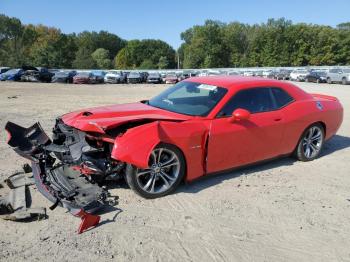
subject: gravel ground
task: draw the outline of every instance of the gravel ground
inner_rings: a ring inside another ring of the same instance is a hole
[[[350,109],[350,86],[303,83],[296,83],[308,92],[329,94],[338,97],[344,106],[345,114],[343,125],[336,136],[326,143],[322,156],[315,161],[304,163],[286,158],[229,173],[210,177],[179,188],[176,193],[159,199],[151,200],[142,199],[125,187],[113,189],[112,193],[120,196],[119,209],[103,215],[99,226],[80,235],[75,233],[80,221],[61,208],[48,212],[49,219],[27,223],[23,223],[0,220],[0,261],[82,261],[132,261],[350,261],[350,119],[346,112]],[[27,126],[39,120],[49,134],[56,117],[69,111],[87,107],[118,103],[132,102],[151,97],[164,89],[166,85],[74,85],[0,82],[0,125],[1,131],[8,120]],[[0,131],[0,179],[14,173],[25,161],[14,153],[6,143],[6,132]],[[47,206],[51,204],[32,188],[34,206]]]

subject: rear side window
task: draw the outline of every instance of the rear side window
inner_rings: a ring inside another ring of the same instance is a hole
[[[220,112],[218,115],[219,117],[224,116],[228,116],[232,115],[233,111],[239,108],[245,109],[252,113],[256,113],[270,111],[274,110],[275,108],[272,98],[270,88],[253,88],[249,89],[240,91],[231,98]]]
[[[294,100],[288,93],[283,90],[279,88],[272,88],[272,92],[275,98],[276,104],[278,109],[279,108],[284,107],[286,105],[290,103]]]

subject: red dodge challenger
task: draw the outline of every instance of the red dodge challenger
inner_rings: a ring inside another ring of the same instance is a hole
[[[334,135],[342,123],[343,109],[337,98],[325,95],[307,93],[290,83],[258,78],[227,76],[192,77],[178,83],[151,99],[135,103],[99,107],[76,111],[57,118],[51,140],[44,132],[38,122],[27,129],[8,121],[6,128],[9,134],[8,144],[20,155],[31,160],[33,172],[38,188],[48,199],[71,210],[93,211],[109,196],[103,184],[108,180],[125,179],[130,188],[143,197],[154,198],[166,195],[174,191],[183,180],[191,181],[200,177],[228,170],[277,157],[293,155],[300,161],[311,161],[319,156],[325,141]]]

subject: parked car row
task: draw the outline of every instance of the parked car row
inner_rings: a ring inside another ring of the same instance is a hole
[[[13,69],[7,68],[3,71],[4,70],[1,70],[0,79],[1,81],[10,80],[14,81],[33,82],[51,82],[54,73],[50,72],[47,68],[40,67],[24,66],[22,67],[17,69]]]
[[[301,81],[306,82],[323,83],[327,83],[331,84],[333,83],[350,84],[350,69],[333,68],[331,69],[297,69],[293,70],[287,69],[268,70],[246,71],[230,71],[225,74],[229,75],[255,76],[274,79],[281,80]],[[205,74],[201,73],[201,75],[217,75],[217,72],[208,72]]]
[[[282,80],[300,81],[320,83],[335,83],[350,84],[350,68],[335,68],[321,69],[317,68],[313,69],[307,68],[287,69],[289,68],[271,69],[216,69],[159,71],[135,71],[113,70],[105,71],[101,70],[83,71],[49,69],[41,67],[25,66],[17,69],[12,69],[8,67],[0,67],[0,81],[8,80],[13,81],[66,83],[81,84],[98,84],[102,83],[113,84],[128,83],[132,84],[143,83],[151,83],[156,84],[160,83],[175,84],[180,81],[189,77],[198,76],[227,75],[232,75],[251,76]]]

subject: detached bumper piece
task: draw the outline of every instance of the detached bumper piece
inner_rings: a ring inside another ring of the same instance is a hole
[[[35,183],[39,191],[49,200],[54,204],[49,209],[53,209],[59,206],[66,208],[73,215],[82,219],[81,224],[77,233],[81,233],[90,228],[96,226],[99,222],[100,216],[92,214],[110,203],[116,204],[116,201],[111,201],[111,197],[106,189],[98,185],[89,177],[82,174],[72,166],[68,164],[60,162],[55,164],[56,160],[55,155],[59,150],[58,146],[52,143],[41,127],[39,122],[28,128],[24,128],[10,122],[8,122],[5,128],[9,134],[10,138],[8,144],[20,155],[31,160],[32,169]]]
[[[35,218],[40,219],[46,219],[46,208],[31,208],[31,202],[30,191],[28,186],[34,184],[34,180],[30,178],[23,173],[16,173],[5,180],[4,183],[0,184],[0,194],[3,196],[0,196],[0,217],[5,220],[20,221],[29,221]]]

